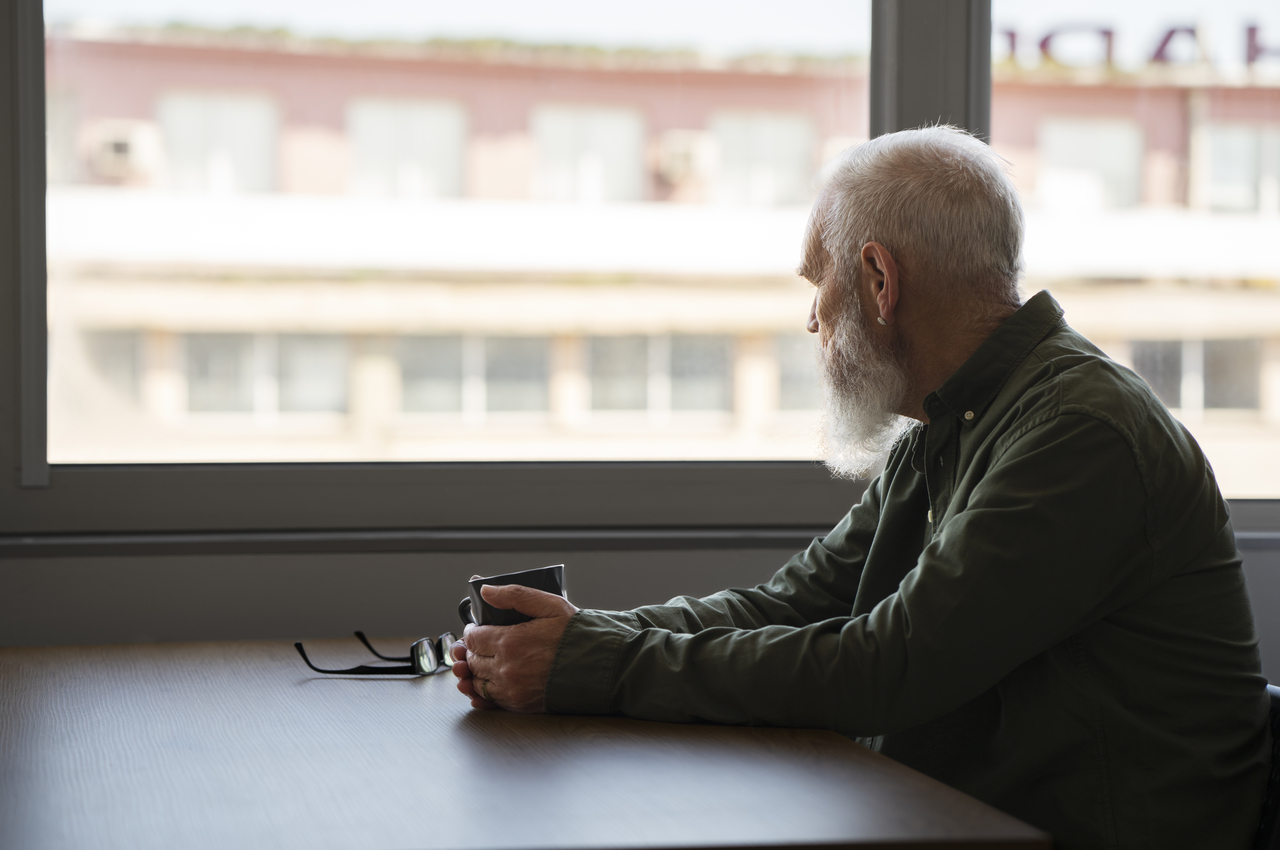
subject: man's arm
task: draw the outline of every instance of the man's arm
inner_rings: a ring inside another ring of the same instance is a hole
[[[733,588],[701,598],[678,597],[663,604],[619,612],[592,611],[590,616],[636,630],[654,628],[689,634],[717,627],[755,629],[770,625],[801,626],[850,613],[859,585],[862,568],[879,520],[881,505],[881,478],[870,483],[861,499],[825,538],[813,540],[807,549],[791,557],[768,582],[752,588]]]
[[[487,600],[498,607],[514,608],[537,619],[510,627],[467,627],[462,642],[454,649],[454,671],[460,691],[478,708],[501,706],[522,711],[545,711],[544,688],[555,652],[563,645],[563,634],[574,622],[636,634],[646,629],[691,634],[710,629],[756,629],[772,624],[801,625],[850,613],[867,553],[877,526],[881,504],[881,478],[870,483],[861,502],[822,540],[814,540],[806,550],[790,559],[769,582],[752,589],[732,589],[701,599],[681,597],[661,605],[620,612],[580,611],[561,598],[515,586],[481,588]],[[594,660],[607,666],[611,658]]]
[[[899,587],[866,615],[835,617],[811,624],[764,625],[747,631],[715,627],[684,635],[653,627],[637,631],[581,612],[566,632],[547,684],[546,709],[561,712],[617,712],[648,719],[825,727],[857,736],[905,729],[948,712],[990,687],[1018,665],[1149,588],[1156,578],[1145,535],[1147,494],[1130,445],[1108,425],[1090,416],[1074,415],[1050,420],[1024,435],[997,460],[962,511],[948,520]]]

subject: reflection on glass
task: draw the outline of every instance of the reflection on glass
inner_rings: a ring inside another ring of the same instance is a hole
[[[1269,48],[1280,40],[1280,6],[1253,0],[1176,3],[1114,3],[1080,0],[1066,17],[1061,9],[1031,0],[993,0],[992,147],[1007,159],[1026,206],[1025,291],[1048,289],[1064,307],[1068,321],[1118,362],[1141,375],[1202,446],[1227,497],[1280,497],[1280,276],[1280,153],[1280,55]],[[1201,248],[1216,245],[1212,258]]]

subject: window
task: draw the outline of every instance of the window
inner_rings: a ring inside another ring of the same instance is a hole
[[[177,190],[221,194],[271,191],[276,185],[276,142],[277,118],[274,106],[268,98],[262,96],[206,93],[175,93],[161,95],[157,107],[157,117],[163,136],[168,185]],[[131,151],[128,140],[110,142],[105,153],[125,159]]]
[[[530,411],[546,411],[548,407],[548,340],[540,338],[495,337],[486,339],[484,347],[485,367],[485,394],[487,410],[497,412]]]
[[[445,102],[363,99],[354,100],[347,110],[348,132],[354,152],[351,189],[358,194],[416,198],[452,198],[462,195],[464,149],[467,132],[466,116],[459,105]]]
[[[193,412],[252,412],[255,406],[255,375],[259,358],[255,337],[247,334],[191,334],[186,337],[186,362],[187,408]]]
[[[1209,206],[1216,211],[1233,212],[1280,212],[1280,126],[1260,126],[1219,124],[1209,127],[1208,141],[1211,160],[1209,179]]]
[[[400,369],[402,409],[406,412],[461,412],[463,392],[462,338],[455,337],[406,337],[399,340],[397,355]]]
[[[593,410],[643,410],[648,407],[649,365],[649,348],[647,337],[633,335],[614,337],[596,337],[591,339],[589,352],[591,405]]]
[[[1173,340],[1148,341],[1142,340],[1133,343],[1133,358],[1135,371],[1146,380],[1148,384],[1165,405],[1170,408],[1182,408],[1183,357],[1181,341]]]
[[[291,334],[279,336],[277,343],[277,351],[279,372],[279,409],[283,412],[342,413],[347,409],[347,359],[346,340],[338,336]]]
[[[1208,340],[1204,342],[1203,359],[1204,390],[1203,395],[1205,408],[1213,409],[1255,409],[1259,408],[1260,347],[1257,340]]]
[[[671,387],[671,408],[676,411],[728,411],[732,409],[733,395],[732,377],[733,343],[731,339],[720,336],[698,335],[677,335],[670,338]]]
[[[48,0],[69,17],[52,19],[46,32],[51,183],[47,197],[50,322],[70,332],[53,335],[50,456],[55,463],[246,461],[496,460],[813,460],[816,432],[791,415],[788,434],[768,430],[781,419],[776,335],[803,332],[811,291],[794,273],[808,206],[822,162],[868,134],[866,43],[827,32],[834,20],[866,19],[868,6],[821,0],[768,25],[754,13],[726,21],[714,0],[701,0],[636,46],[607,40],[560,47],[539,40],[491,42],[442,32],[439,18],[404,19],[375,7],[323,17],[308,5],[262,3],[235,25],[193,0],[164,0],[143,10],[112,0],[94,5],[95,27],[75,22],[83,0]],[[76,332],[107,328],[137,328],[147,342],[137,363],[138,423],[94,428],[92,408],[106,399],[88,391],[96,351],[73,343]],[[509,25],[535,32],[563,6],[514,13]],[[618,17],[602,9],[571,13],[603,37]],[[303,426],[329,429],[323,439],[297,439]],[[369,37],[374,20],[391,33]]]
[[[1275,385],[1280,338],[1280,256],[1270,246],[1280,243],[1280,133],[1276,120],[1280,97],[1277,56],[1265,50],[1280,34],[1280,23],[1265,4],[1246,2],[1143,8],[1097,3],[1084,7],[1091,26],[1024,0],[993,0],[992,147],[1006,158],[1028,204],[1025,291],[1047,289],[1063,305],[1069,322],[1117,361],[1135,370],[1190,431],[1213,464],[1216,478],[1228,498],[1280,496],[1280,398]],[[1206,260],[1199,248],[1209,243],[1218,247],[1217,261]],[[1213,25],[1187,26],[1191,20],[1212,20]]]
[[[641,200],[645,194],[643,182],[643,149],[644,127],[640,115],[630,109],[539,106],[532,111],[531,127],[537,153],[537,169],[534,180],[534,197],[545,200],[593,202]]]
[[[1081,118],[1049,118],[1039,125],[1039,151],[1041,162],[1038,178],[1038,200],[1049,208],[1086,209],[1131,207],[1140,201],[1143,151],[1142,130],[1136,122],[1124,120]]]
[[[779,407],[783,410],[813,410],[821,407],[821,397],[820,380],[817,367],[817,345],[815,336],[808,334],[786,334],[778,336],[776,340],[780,387]]]
[[[297,50],[318,32],[299,26],[287,51],[270,34],[272,5],[255,5],[239,35],[187,6],[205,44],[245,37],[232,52],[241,60],[267,56],[289,79],[255,78],[244,60],[233,82],[172,65],[131,75],[162,89],[115,113],[76,88],[72,65],[85,70],[110,50],[123,57],[148,39],[102,39],[103,3],[97,3],[98,29],[71,27],[74,14],[49,21],[46,86],[65,105],[58,145],[74,160],[48,192],[50,425],[43,427],[43,405],[21,404],[24,480],[39,483],[45,432],[58,481],[34,514],[18,490],[8,496],[10,528],[32,531],[250,528],[263,521],[251,499],[195,514],[190,505],[208,506],[218,491],[250,494],[265,480],[279,499],[274,521],[292,527],[407,527],[423,523],[421,503],[403,493],[449,493],[430,505],[434,527],[602,522],[620,516],[612,500],[649,472],[625,465],[554,468],[566,485],[560,499],[530,499],[520,483],[534,466],[406,467],[248,466],[213,470],[184,465],[211,455],[188,441],[202,416],[187,409],[187,336],[219,334],[261,337],[337,335],[348,339],[346,413],[353,434],[374,423],[394,439],[395,421],[373,419],[363,400],[381,397],[399,421],[448,420],[465,442],[435,430],[382,455],[344,450],[285,456],[264,430],[256,435],[263,452],[240,460],[485,460],[514,458],[476,437],[488,420],[486,340],[504,335],[546,339],[547,408],[564,392],[563,378],[579,368],[584,408],[591,410],[589,338],[632,336],[648,340],[648,408],[672,410],[674,337],[718,335],[732,340],[725,427],[704,445],[732,446],[732,454],[676,454],[659,446],[636,458],[812,458],[811,439],[763,456],[750,447],[786,441],[736,438],[783,408],[782,335],[793,333],[808,308],[809,293],[789,275],[803,218],[791,208],[712,203],[720,163],[712,113],[807,115],[813,124],[814,169],[842,145],[867,137],[866,4],[834,4],[813,15],[806,7],[771,21],[766,37],[733,35],[750,13],[719,21],[704,52],[725,62],[679,65],[669,40],[648,67],[643,53],[540,50],[502,54],[483,71],[494,76],[533,65],[550,88],[528,92],[515,117],[487,113],[451,90],[376,85],[367,75],[328,73],[322,51]],[[1137,203],[1208,209],[1208,143],[1190,151],[1178,133],[1151,133],[1133,102],[1122,109],[1102,101],[1127,91],[1122,77],[1070,70],[1037,81],[997,67],[993,139],[1033,199],[1041,162],[1035,133],[1041,119],[1135,121],[1142,125]],[[467,118],[461,196],[452,204],[417,203],[401,217],[385,216],[381,197],[349,197],[355,160],[345,109],[359,98],[458,103]],[[1149,299],[1135,309],[1095,309],[1094,294],[1124,295],[1128,286],[1197,288],[1209,275],[1182,255],[1167,218],[1157,229],[1173,247],[1160,267],[1149,250],[1082,256],[1078,231],[1044,228],[1031,211],[1028,288],[1049,285],[1080,329],[1118,352],[1140,327],[1149,340],[1217,339],[1231,334],[1185,322],[1160,330]],[[576,176],[562,199],[538,206],[540,164],[533,112],[544,108],[617,109],[641,116],[639,201],[577,204]],[[170,158],[156,107],[164,95],[246,98],[269,104],[271,134],[268,190],[241,189],[234,167],[204,165],[201,185],[170,199]],[[137,328],[142,339],[138,383],[147,426],[165,438],[103,446],[75,428],[95,418],[58,408],[59,399],[89,397],[74,382],[94,372],[74,342],[76,328]],[[717,514],[721,500],[695,497],[703,483],[736,481],[736,465],[688,467],[693,484],[634,522],[688,522],[806,521],[830,482],[806,462],[767,468],[805,483],[782,496]],[[439,58],[418,17],[396,22],[414,41],[391,61],[372,55],[386,34],[338,33],[361,65],[419,70]],[[1267,310],[1231,307],[1259,344],[1261,422],[1269,413],[1274,338],[1261,324]],[[1234,269],[1220,293],[1233,305],[1264,299],[1274,272],[1256,261]],[[601,81],[648,77],[682,80],[679,96],[605,97]],[[420,368],[400,339],[457,339],[458,383],[449,364]],[[410,397],[416,380],[439,381],[463,409],[427,416]],[[344,80],[324,102],[291,105],[287,85],[300,78]],[[729,76],[762,83],[756,94],[729,102],[697,99]],[[1023,110],[1017,123],[1002,103],[1040,99],[1051,83],[1076,94],[1071,103]],[[584,445],[584,432],[562,421],[564,441],[518,459],[562,460],[561,447]],[[199,211],[198,221],[220,227],[177,227],[174,211],[212,194],[217,203]],[[1256,125],[1271,120],[1222,112],[1213,92],[1204,121]],[[1128,246],[1142,244],[1109,219],[1086,222]],[[92,500],[108,505],[89,525],[69,507]],[[1026,62],[1040,40],[1025,34],[1017,43],[1015,64]],[[159,23],[135,18],[128,24],[160,45]],[[44,339],[20,345],[27,362],[44,363]],[[1045,21],[1001,21],[998,0],[995,26],[1030,32]],[[700,18],[691,9],[664,21],[664,33]],[[19,203],[33,210],[44,193],[23,184]],[[127,507],[99,497],[123,488],[135,496]],[[563,18],[539,7],[543,36]],[[1195,273],[1183,279],[1167,272],[1173,258]],[[252,387],[269,385],[254,353]],[[83,9],[73,0],[49,0],[49,10]],[[470,36],[444,32],[444,53]],[[41,397],[25,370],[22,399]],[[252,322],[215,322],[224,313],[254,316]],[[655,288],[672,299],[665,308],[645,296]],[[181,314],[182,303],[198,305],[199,322]],[[1271,96],[1266,85],[1248,88],[1247,98]],[[775,57],[755,55],[759,44],[776,44]],[[1228,494],[1263,494],[1245,482]],[[1173,99],[1185,105],[1188,92],[1173,86]],[[226,294],[253,306],[232,310]],[[621,305],[603,322],[601,304]],[[394,308],[373,297],[394,292]],[[37,46],[42,27],[23,36]],[[163,224],[166,239],[145,238]],[[306,163],[315,180],[296,177]],[[1276,65],[1265,55],[1254,71]],[[135,321],[122,313],[142,304]],[[904,32],[923,23],[898,21]]]
[[[84,334],[83,342],[89,362],[93,364],[98,377],[118,398],[136,404],[140,396],[140,380],[142,357],[141,338],[137,333],[126,331],[97,331]]]
[[[722,112],[713,116],[710,123],[718,145],[719,163],[715,186],[715,197],[720,203],[762,205],[807,204],[812,198],[814,187],[815,135],[811,123],[805,116],[774,113],[744,113]]]

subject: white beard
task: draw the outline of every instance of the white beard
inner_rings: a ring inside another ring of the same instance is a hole
[[[905,400],[908,387],[907,373],[896,356],[877,348],[861,318],[862,312],[855,296],[846,299],[825,348],[818,349],[824,396],[823,443],[826,465],[837,478],[865,477],[881,460],[883,456],[915,422],[896,413]]]

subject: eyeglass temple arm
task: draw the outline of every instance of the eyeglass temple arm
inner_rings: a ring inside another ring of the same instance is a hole
[[[407,662],[412,660],[410,656],[392,657],[384,655],[377,651],[371,644],[362,631],[355,631],[354,634],[375,656],[383,660]]]
[[[369,675],[419,675],[412,665],[389,667],[367,666],[363,665],[347,669],[331,670],[318,668],[310,661],[303,648],[301,642],[295,642],[295,647],[309,668],[316,672],[324,674]]]

